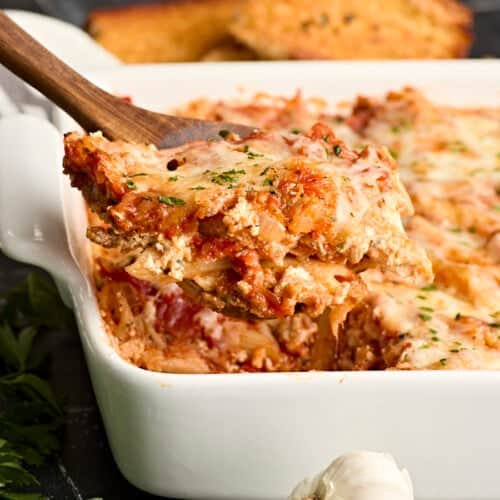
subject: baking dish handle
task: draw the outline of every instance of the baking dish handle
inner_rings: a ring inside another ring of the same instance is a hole
[[[80,274],[69,251],[65,229],[61,193],[61,180],[63,149],[61,135],[50,123],[28,115],[16,115],[0,120],[0,241],[2,252],[17,260],[44,268],[54,277],[65,303],[71,307],[69,288],[72,281],[80,279]]]

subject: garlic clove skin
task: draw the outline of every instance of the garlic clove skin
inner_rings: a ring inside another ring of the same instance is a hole
[[[389,454],[366,451],[347,453],[338,458],[324,471],[312,479],[306,479],[297,485],[288,500],[414,500],[412,483],[408,473],[405,469],[400,470],[393,457]]]

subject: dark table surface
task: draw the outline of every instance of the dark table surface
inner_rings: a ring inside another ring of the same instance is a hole
[[[98,497],[108,500],[151,500],[158,498],[144,493],[131,486],[121,475],[113,461],[91,386],[77,331],[55,333],[51,339],[52,350],[50,377],[57,391],[65,395],[67,415],[63,439],[63,447],[60,460],[37,471],[43,493],[56,500],[82,500]],[[500,0],[478,0],[469,2],[476,7],[475,30],[475,40],[472,57],[500,57]],[[100,4],[113,5],[127,2],[112,0],[101,2],[97,0],[85,1],[57,0],[0,0],[0,8],[26,9],[50,14],[78,24],[83,23],[88,9]],[[24,278],[34,268],[12,261],[0,253],[0,292],[9,288]]]

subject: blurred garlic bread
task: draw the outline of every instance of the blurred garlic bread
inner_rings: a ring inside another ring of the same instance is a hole
[[[241,0],[176,0],[172,2],[131,6],[98,10],[91,13],[87,22],[87,30],[102,46],[127,63],[178,61],[198,61],[210,50],[225,40],[228,36],[227,31],[228,24]]]
[[[228,38],[216,46],[210,49],[200,60],[207,62],[226,61],[247,61],[260,59],[258,55],[253,50],[231,38],[229,36]]]
[[[454,0],[316,0],[312,2],[308,0],[249,0],[242,6],[229,31],[240,41],[255,50],[262,58],[275,59],[368,59],[421,58],[453,58],[467,55],[471,42],[472,16],[468,9]]]

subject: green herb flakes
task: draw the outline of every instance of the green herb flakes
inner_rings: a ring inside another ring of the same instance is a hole
[[[426,286],[425,286],[421,288],[422,291],[426,291],[427,292],[432,291],[436,291],[438,289],[436,285],[435,284],[431,284]]]
[[[242,169],[238,170],[234,169],[227,170],[217,174],[212,174],[210,181],[218,185],[229,185],[229,187],[233,187],[233,184],[237,183],[242,175],[246,175],[246,171]]]
[[[168,181],[171,182],[177,182],[179,178],[178,176],[172,176],[168,178]]]
[[[190,190],[204,190],[207,188],[203,186],[194,186],[196,187],[191,187]]]
[[[441,358],[439,361],[439,362],[441,365],[442,366],[446,366],[447,362],[447,358]]]
[[[224,138],[224,139],[228,137],[230,133],[230,131],[226,129],[223,129],[218,132],[218,133],[220,137]]]
[[[128,189],[133,190],[135,190],[137,186],[136,185],[133,181],[127,181],[126,185]]]
[[[422,321],[430,321],[432,318],[432,316],[428,314],[422,313],[421,314],[420,312],[419,317]]]
[[[342,149],[340,145],[335,145],[333,148],[333,153],[338,157],[340,157],[342,153]]]
[[[460,312],[457,312],[454,319],[457,321],[461,319],[462,316]]]
[[[171,206],[180,206],[185,205],[186,202],[182,199],[168,196],[167,196],[162,195],[158,196],[158,201],[161,203]]]

